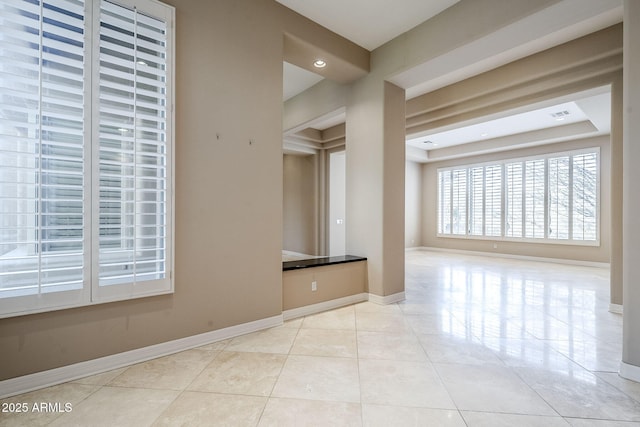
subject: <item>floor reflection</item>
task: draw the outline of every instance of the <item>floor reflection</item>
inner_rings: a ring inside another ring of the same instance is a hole
[[[563,373],[574,379],[591,382],[597,381],[591,372],[616,372],[621,358],[622,316],[608,312],[609,298],[608,270],[602,268],[575,266],[486,257],[417,252],[407,254],[407,301],[401,305],[405,313],[433,314],[439,317],[437,336],[447,336],[451,341],[438,343],[443,348],[454,347],[465,352],[474,348],[476,352],[493,351],[507,366],[536,367]],[[575,365],[585,368],[588,375],[576,374]]]

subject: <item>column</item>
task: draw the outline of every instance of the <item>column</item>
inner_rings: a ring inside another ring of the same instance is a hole
[[[640,181],[640,122],[640,3],[636,0],[624,0],[624,28],[623,51],[624,58],[623,81],[623,244],[623,300],[624,304],[623,317],[623,349],[620,376],[640,382],[640,219],[640,191],[637,186]]]
[[[347,107],[346,133],[347,183],[346,193],[347,203],[347,253],[367,257],[369,291],[372,301],[384,304],[395,302],[404,299],[404,205],[405,131],[405,90],[370,74],[353,87]]]

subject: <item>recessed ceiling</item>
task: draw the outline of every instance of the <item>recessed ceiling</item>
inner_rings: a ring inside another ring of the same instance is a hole
[[[486,119],[477,123],[463,125],[452,129],[436,130],[434,132],[411,136],[407,141],[407,145],[427,151],[436,150],[448,147],[515,135],[582,122],[590,122],[596,130],[593,135],[610,133],[610,112],[611,106],[609,88],[602,88],[594,93],[573,95],[576,100],[559,102],[541,108],[532,106],[530,111],[512,113],[500,118]]]
[[[361,46],[371,51],[441,12],[460,0],[347,0],[275,0],[279,3]]]

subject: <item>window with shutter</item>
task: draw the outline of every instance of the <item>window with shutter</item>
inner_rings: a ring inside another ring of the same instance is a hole
[[[171,121],[172,22],[175,9],[152,0],[139,0],[136,6],[97,0],[0,0],[0,317],[172,291],[167,272],[171,264]],[[96,291],[99,283],[124,285],[117,291],[105,296]]]
[[[453,235],[471,238],[502,238],[511,240],[598,245],[599,241],[599,150],[595,148],[571,152],[551,154],[532,158],[507,160],[497,163],[438,169],[438,235]]]

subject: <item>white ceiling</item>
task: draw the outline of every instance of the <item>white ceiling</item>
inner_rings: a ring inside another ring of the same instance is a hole
[[[275,0],[280,3],[367,49],[372,50],[455,4],[458,0],[349,0]],[[407,135],[408,146],[427,151],[462,144],[521,134],[542,129],[548,129],[571,123],[591,122],[597,130],[595,134],[609,133],[610,96],[607,90],[600,90],[599,93],[579,94],[572,98],[559,100],[541,105],[529,106],[528,110],[504,112],[501,117],[488,117],[482,122],[460,124],[454,129],[439,129],[429,134]],[[322,80],[321,76],[298,67],[284,63],[284,99],[286,100],[307,89]],[[586,22],[590,28],[567,28],[564,34],[557,33],[553,42],[545,40],[550,45],[558,44],[594,30],[619,22],[617,12],[600,17],[600,22]],[[550,114],[559,111],[569,111],[569,115],[562,121],[556,121]],[[331,125],[344,122],[344,112],[328,121]],[[566,6],[570,9],[583,0],[566,0]],[[528,46],[531,52],[520,52],[521,57],[539,50],[539,46]],[[317,129],[329,126],[324,122],[308,124]],[[423,144],[426,139],[436,144]],[[414,81],[418,76],[410,75]],[[504,63],[514,59],[507,58]]]
[[[279,3],[361,46],[371,51],[441,12],[460,0],[321,0],[275,0]]]
[[[575,100],[564,102],[557,100],[546,107],[534,106],[529,106],[532,110],[523,112],[513,112],[507,116],[494,119],[485,119],[479,122],[462,126],[447,130],[438,130],[434,132],[411,136],[407,141],[408,145],[428,151],[452,146],[493,139],[544,129],[548,129],[581,122],[590,122],[597,131],[592,134],[608,134],[610,130],[610,93],[608,88],[602,88],[595,93],[575,94]]]

